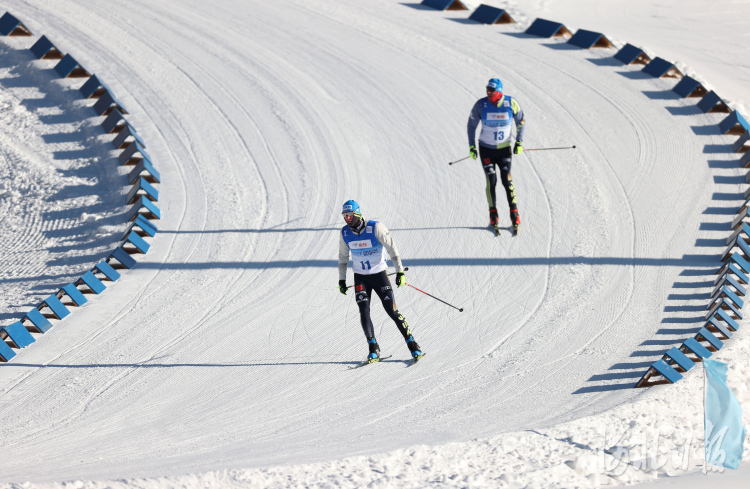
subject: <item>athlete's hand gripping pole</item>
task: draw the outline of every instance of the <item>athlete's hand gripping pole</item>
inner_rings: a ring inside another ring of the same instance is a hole
[[[459,308],[448,303],[436,297],[417,288],[410,284],[405,284],[420,292],[453,308],[459,310],[459,312],[463,312],[463,308]]]
[[[395,275],[400,272],[392,272],[394,273],[387,274],[387,276],[391,276]],[[404,271],[408,271],[409,269],[410,268],[406,267],[405,266]],[[350,285],[352,286],[348,286],[347,289],[352,287],[355,285]]]

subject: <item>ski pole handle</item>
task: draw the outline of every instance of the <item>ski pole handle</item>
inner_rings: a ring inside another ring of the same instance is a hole
[[[448,303],[436,297],[417,288],[412,285],[407,283],[406,285],[407,285],[424,294],[447,305],[455,309],[459,310],[459,312],[463,312],[463,308],[459,308]]]
[[[398,273],[399,272],[394,272],[392,273],[386,275],[388,276],[392,276]],[[404,271],[408,271],[409,269],[410,268],[406,267],[405,266]],[[348,286],[347,289],[352,287],[355,285],[350,285],[352,286]]]
[[[570,147],[545,148],[525,149],[524,148],[524,152],[530,151],[549,150],[557,150],[570,149],[574,149],[577,147],[574,145]]]
[[[449,165],[453,165],[454,164],[465,160],[471,157],[472,156],[468,156],[464,158],[451,162],[449,162]]]

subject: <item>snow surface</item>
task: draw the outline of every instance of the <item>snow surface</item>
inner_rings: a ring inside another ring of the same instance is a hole
[[[538,16],[608,34],[684,64],[741,108],[743,99],[743,50],[732,45],[743,26],[723,20],[747,18],[748,5],[721,1],[705,16],[700,1],[651,6],[646,2],[497,2],[521,22],[516,27],[482,26],[467,22],[468,12],[437,12],[393,0],[236,2],[9,0],[6,8],[106,81],[132,113],[130,117],[161,172],[159,233],[139,265],[0,369],[0,487],[130,487],[581,487],[638,482],[700,470],[702,428],[699,368],[675,386],[631,389],[650,363],[697,331],[725,239],[746,185],[729,137],[717,134],[722,114],[704,114],[671,93],[674,80],[655,80],[611,60],[614,50],[584,51],[521,33]],[[3,324],[12,322],[50,293],[107,255],[124,229],[124,173],[97,119],[76,93],[81,81],[61,81],[50,71],[55,62],[34,60],[26,50],[36,38],[5,38],[0,45],[0,153],[3,159],[0,198]],[[381,219],[392,230],[413,285],[466,309],[462,314],[410,289],[397,291],[398,304],[428,356],[414,368],[396,328],[377,305],[372,309],[378,340],[393,359],[355,372],[347,370],[367,353],[354,301],[337,293],[336,258],[340,206],[348,197],[359,200],[367,217]],[[465,121],[487,78],[499,76],[527,113],[526,148],[577,144],[577,151],[531,152],[514,158],[513,172],[523,223],[521,236],[495,238],[488,230],[483,175],[476,162],[446,163],[466,155]],[[730,380],[747,413],[750,341],[740,332],[717,357],[731,363]],[[695,36],[698,20],[713,36]]]

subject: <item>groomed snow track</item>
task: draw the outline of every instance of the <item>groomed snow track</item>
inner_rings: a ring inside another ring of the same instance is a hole
[[[718,132],[719,115],[698,113],[693,102],[670,95],[674,81],[654,79],[610,60],[615,51],[591,52],[497,28],[479,28],[450,20],[456,14],[429,12],[393,1],[235,2],[219,7],[199,2],[130,2],[126,5],[60,0],[52,11],[44,1],[10,1],[8,7],[31,28],[64,42],[83,64],[111,74],[164,177],[161,228],[152,251],[105,296],[0,370],[3,480],[136,477],[320,461],[411,446],[456,441],[545,426],[608,409],[641,394],[631,388],[644,369],[695,325],[732,213],[741,198],[744,179],[728,154],[717,151],[707,162],[704,148],[730,145]],[[413,284],[466,309],[461,314],[410,290],[397,290],[398,304],[429,357],[407,370],[408,352],[390,319],[374,306],[373,318],[382,349],[394,359],[365,369],[347,370],[366,354],[355,301],[337,292],[336,257],[341,202],[357,198],[368,218],[381,218],[393,232]],[[526,147],[577,145],[576,152],[535,152],[514,158],[513,172],[523,224],[520,236],[495,238],[488,229],[483,175],[477,163],[445,164],[466,154],[465,122],[470,108],[492,76],[499,76],[527,113]]]

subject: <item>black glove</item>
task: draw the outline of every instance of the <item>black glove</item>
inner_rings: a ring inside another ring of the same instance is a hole
[[[341,294],[345,295],[347,294],[347,290],[346,281],[344,280],[339,280],[339,289]]]
[[[470,157],[474,160],[478,159],[477,158],[478,152],[475,146],[473,145],[471,146],[470,147]]]
[[[402,286],[407,285],[405,278],[405,273],[403,272],[397,272],[396,277],[396,284],[399,288]]]

